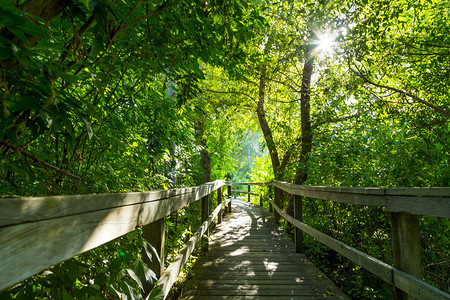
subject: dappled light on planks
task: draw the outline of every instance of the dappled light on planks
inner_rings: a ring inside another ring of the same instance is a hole
[[[186,283],[184,290],[180,299],[276,299],[349,299],[332,282],[309,262],[304,255],[295,252],[293,244],[285,238],[282,230],[274,224],[272,215],[266,210],[250,203],[237,200],[233,200],[232,214],[227,215],[221,224],[217,226],[211,236],[210,251],[202,255],[197,261],[193,269],[193,275]]]

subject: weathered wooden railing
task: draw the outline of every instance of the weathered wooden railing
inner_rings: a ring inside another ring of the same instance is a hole
[[[221,221],[221,209],[227,205],[231,211],[230,198],[222,202],[222,187],[230,184],[224,181],[216,181],[199,186],[179,189],[135,193],[57,196],[33,198],[10,198],[0,199],[0,292],[27,278],[63,261],[113,240],[134,230],[138,227],[143,227],[143,235],[156,249],[162,260],[150,267],[161,276],[157,285],[166,295],[198,242],[216,216]],[[202,225],[185,246],[173,263],[164,272],[164,217],[202,198]],[[216,190],[219,205],[210,216],[209,212],[209,195]],[[146,295],[150,292],[151,285],[143,283],[147,288]],[[228,195],[231,195],[231,187],[228,185]]]
[[[393,286],[396,299],[409,299],[413,297],[420,299],[450,299],[450,295],[428,284],[421,280],[421,248],[419,232],[419,215],[450,218],[450,188],[364,188],[303,186],[277,181],[273,181],[264,185],[282,190],[294,196],[294,216],[289,215],[279,208],[280,199],[269,199],[270,204],[275,208],[275,217],[277,221],[281,217],[296,227],[295,238],[295,247],[298,252],[302,252],[303,246],[302,232],[306,233],[377,276]],[[350,204],[368,206],[383,206],[391,213],[392,235],[393,267],[333,238],[313,228],[302,222],[302,196]],[[251,183],[241,183],[246,186],[254,185]],[[275,191],[274,195],[281,195],[281,193]]]

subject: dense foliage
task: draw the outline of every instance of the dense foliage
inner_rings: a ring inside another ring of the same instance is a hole
[[[2,106],[0,116],[0,193],[5,196],[35,196],[65,194],[137,191],[195,185],[210,179],[269,181],[275,178],[308,185],[397,187],[402,186],[450,186],[449,97],[450,80],[450,18],[447,1],[323,1],[140,1],[90,1],[0,0],[0,85]],[[66,262],[19,284],[1,297],[70,299],[141,298],[139,277],[155,277],[142,263],[142,255],[151,254],[151,249],[137,232]],[[380,208],[359,207],[305,198],[304,205],[305,222],[387,263],[391,263],[389,214]],[[392,298],[389,286],[310,238],[306,238],[306,254],[354,299]],[[424,280],[448,292],[450,223],[445,219],[426,217],[421,219]],[[199,224],[199,206],[192,205],[167,218],[166,251],[168,262]],[[285,195],[281,204],[289,213],[293,210],[290,198]],[[148,251],[140,253],[145,244]]]

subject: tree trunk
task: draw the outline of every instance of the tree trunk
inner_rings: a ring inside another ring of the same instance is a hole
[[[50,23],[72,0],[58,0],[54,1],[50,0],[29,0],[18,6],[21,11],[30,15],[44,20],[46,25]],[[28,45],[26,44],[8,30],[5,28],[0,31],[1,35],[7,39],[12,41],[14,44],[18,44],[24,47],[33,47],[42,38],[39,36],[27,36]],[[4,65],[6,66],[1,67],[8,67],[8,65]]]
[[[256,110],[259,122],[270,156],[275,179],[279,179],[280,176],[279,171],[280,161],[277,149],[275,143],[273,139],[272,132],[268,124],[266,117],[264,108],[265,98],[266,79],[267,67],[267,63],[266,62],[261,66],[260,73],[259,88],[257,110]],[[269,51],[272,44],[272,39],[270,36],[265,46],[264,54],[268,54]]]
[[[208,150],[207,149],[207,144],[206,140],[204,136],[204,123],[203,121],[199,121],[197,125],[197,139],[198,141],[201,146],[200,154],[202,159],[203,175],[203,183],[210,182],[211,180],[211,162]]]
[[[308,168],[307,166],[309,155],[312,149],[312,135],[310,113],[310,92],[311,78],[313,73],[314,65],[314,57],[313,57],[310,49],[307,49],[305,56],[305,60],[303,69],[303,73],[301,91],[301,138],[301,150],[299,164],[296,171],[295,183],[300,185],[304,183],[307,179],[308,175]]]

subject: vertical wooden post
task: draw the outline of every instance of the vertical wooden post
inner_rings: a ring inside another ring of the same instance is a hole
[[[303,221],[302,216],[302,196],[298,195],[294,195],[294,218],[300,221]],[[303,232],[299,228],[295,227],[295,248],[297,253],[302,253],[304,252],[303,241]]]
[[[274,198],[275,205],[276,204],[281,208],[280,202],[281,204],[281,198],[282,192],[279,188],[275,187],[274,190],[275,190],[274,195],[275,200]],[[275,223],[278,224],[279,224],[280,216],[276,210],[274,210],[275,219]]]
[[[392,240],[393,262],[395,267],[403,271],[420,279],[422,279],[422,273],[421,256],[422,252],[421,247],[419,231],[419,216],[403,212],[391,212]],[[415,299],[398,288],[394,288],[394,299],[398,300]]]
[[[273,186],[269,186],[269,199],[273,199],[272,200],[274,199],[273,194]],[[273,210],[272,204],[269,201],[269,212],[272,212]]]
[[[232,198],[231,185],[229,185],[228,188],[228,194],[230,198]],[[231,200],[228,205],[228,212],[231,213]]]
[[[251,200],[251,194],[250,196],[251,187],[252,186],[248,185],[248,202],[252,201]]]
[[[151,245],[155,248],[158,256],[159,256],[160,262],[158,262],[158,259],[154,257],[150,260],[150,259],[145,252],[145,250],[142,251],[142,257],[144,262],[159,278],[162,274],[164,270],[164,250],[165,230],[165,226],[164,217],[158,220],[142,227],[142,237]],[[153,287],[152,283],[144,278],[143,277],[142,281],[144,289],[145,298],[151,291]]]
[[[259,198],[260,202],[261,203],[259,203],[262,208],[263,206],[263,198],[261,195]]]
[[[202,198],[202,205],[201,220],[202,224],[204,222],[208,219],[209,213],[209,195],[208,195]],[[204,235],[203,242],[202,250],[205,251],[209,251],[209,228],[208,228]]]
[[[219,206],[222,202],[222,188],[220,187],[217,191],[217,198],[218,204]],[[222,210],[221,210],[218,215],[218,223],[219,225],[222,221]]]

